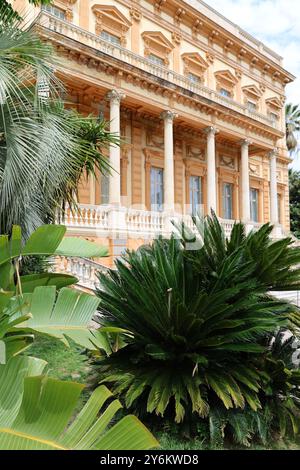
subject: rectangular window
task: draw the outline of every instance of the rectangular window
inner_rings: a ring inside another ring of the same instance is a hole
[[[223,186],[223,218],[228,220],[233,219],[233,184],[229,183],[224,183]]]
[[[105,40],[113,44],[120,45],[121,42],[119,37],[112,34],[108,32],[103,30],[104,31],[101,31],[100,37]]]
[[[47,12],[60,19],[65,20],[66,18],[66,16],[65,11],[55,6],[51,5],[42,5],[42,10],[43,10]]]
[[[101,204],[108,204],[109,202],[109,175],[107,174],[101,174],[100,182],[101,186]]]
[[[231,96],[231,95],[230,91],[224,88],[221,88],[219,93],[221,94],[219,95],[223,95],[222,96],[230,98]]]
[[[258,189],[252,188],[250,188],[250,215],[251,221],[256,222],[258,222],[258,203],[259,193]]]
[[[163,66],[165,65],[164,60],[160,57],[154,54],[149,54],[148,57],[149,60],[157,65]]]
[[[248,110],[252,112],[255,112],[257,109],[257,104],[251,101],[248,101],[247,104]]]
[[[151,170],[151,210],[158,211],[162,211],[163,209],[163,169],[154,167],[152,167]]]
[[[187,78],[188,76],[188,78],[191,82],[196,83],[196,84],[201,82],[200,77],[192,73],[188,73]]]
[[[200,216],[203,215],[202,206],[202,178],[198,176],[190,176],[190,200],[191,214],[195,216],[198,215]]]

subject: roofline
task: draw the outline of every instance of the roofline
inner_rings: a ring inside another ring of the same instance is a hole
[[[266,60],[273,62],[276,66],[286,73],[293,82],[297,77],[285,69],[282,64],[283,58],[282,56],[278,54],[261,41],[257,39],[252,35],[235,23],[227,18],[222,14],[206,3],[202,0],[182,0],[185,4],[192,8],[201,13],[211,21],[221,27],[224,27],[214,19],[207,15],[203,9],[206,9],[235,29],[237,31],[227,30],[225,31],[231,34],[241,41],[247,39],[246,44],[250,47],[257,46],[258,52],[264,56]],[[201,5],[202,10],[198,9]],[[238,32],[243,38],[239,37]]]

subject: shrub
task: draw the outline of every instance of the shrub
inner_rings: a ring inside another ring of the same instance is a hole
[[[198,219],[196,223],[201,244],[197,250],[187,251],[187,230],[179,226],[180,238],[174,236],[169,240],[155,240],[151,246],[142,247],[135,252],[128,252],[117,263],[116,270],[99,276],[101,286],[98,291],[104,323],[110,327],[125,329],[126,345],[100,364],[102,382],[113,383],[115,393],[122,397],[127,407],[140,415],[154,415],[174,420],[178,423],[186,422],[191,423],[196,419],[209,419],[213,435],[213,423],[219,420],[218,431],[231,426],[238,439],[246,444],[262,425],[254,426],[255,414],[265,416],[264,423],[268,422],[266,403],[273,402],[277,409],[269,412],[278,414],[281,406],[288,411],[284,418],[291,421],[294,431],[298,411],[297,384],[299,377],[297,370],[287,369],[284,362],[272,355],[270,339],[278,330],[291,327],[291,320],[298,322],[299,314],[296,307],[271,295],[270,291],[299,289],[299,272],[300,250],[293,247],[289,238],[277,241],[270,240],[272,228],[269,224],[247,235],[242,224],[235,225],[228,241],[217,219],[214,215],[202,223]],[[253,423],[247,433],[240,437],[234,423],[246,429],[246,421]]]

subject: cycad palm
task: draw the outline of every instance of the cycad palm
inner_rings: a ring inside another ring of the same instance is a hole
[[[202,246],[190,251],[186,250],[186,234],[182,234],[180,239],[156,240],[151,247],[144,247],[135,252],[128,253],[123,260],[117,262],[117,270],[100,276],[101,311],[107,324],[127,331],[127,345],[101,364],[104,381],[115,383],[115,391],[124,396],[126,405],[137,412],[171,416],[178,422],[192,415],[207,416],[211,409],[251,409],[255,412],[262,407],[264,391],[272,379],[264,369],[265,335],[273,333],[279,328],[288,326],[290,312],[299,312],[294,307],[267,294],[271,290],[299,289],[299,269],[294,266],[300,261],[300,249],[292,248],[290,239],[271,242],[270,237],[272,227],[265,225],[258,231],[246,236],[244,226],[239,223],[234,226],[230,240],[226,239],[217,217],[206,219],[204,226],[198,221],[199,237],[202,241]]]
[[[288,150],[292,153],[296,151],[298,146],[298,142],[295,133],[300,131],[300,110],[299,105],[294,105],[291,103],[286,104],[286,139]]]

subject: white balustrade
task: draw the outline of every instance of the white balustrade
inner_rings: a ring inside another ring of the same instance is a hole
[[[72,209],[67,208],[64,216],[61,221],[69,227],[78,227],[99,229],[108,230],[108,222],[109,212],[108,207],[104,206],[96,205],[90,205],[78,204],[77,208]]]
[[[128,209],[126,215],[126,223],[128,232],[138,233],[143,234],[151,234],[162,233],[164,230],[164,224],[163,213],[161,212],[144,211],[132,209]]]
[[[220,219],[220,222],[224,230],[225,236],[226,238],[230,237],[231,232],[235,222],[234,220]]]
[[[183,222],[191,230],[195,233],[197,232],[190,215],[183,215],[178,213],[170,214],[166,212],[148,211],[122,207],[120,209],[107,205],[102,206],[78,204],[78,210],[71,211],[67,208],[65,217],[61,222],[65,224],[70,232],[76,232],[96,235],[100,236],[115,236],[115,234],[122,233],[122,237],[137,238],[154,238],[160,235],[165,236],[169,236],[174,229],[172,222]],[[218,218],[224,230],[226,237],[229,237],[235,222],[234,220],[229,220]],[[256,231],[260,228],[261,224],[257,222],[249,222],[247,225],[247,233],[251,230]],[[284,235],[281,226],[278,226],[278,231],[271,236],[278,239]],[[114,213],[114,224],[112,227],[110,215]],[[123,217],[118,217],[119,211]]]
[[[250,111],[246,106],[226,97],[221,96],[219,93],[200,84],[194,83],[186,77],[164,67],[154,63],[148,59],[132,52],[116,44],[112,44],[100,37],[68,22],[57,18],[46,12],[41,12],[35,21],[35,24],[42,27],[61,34],[100,51],[112,57],[130,65],[136,67],[164,80],[171,82],[196,94],[221,104],[226,107],[269,126],[277,128],[277,123],[265,115],[257,112]]]
[[[104,272],[108,270],[108,268],[99,263],[86,258],[66,257],[56,257],[54,268],[54,272],[63,273],[72,275],[78,278],[78,284],[79,286],[94,290],[99,284],[97,273],[100,272]]]

